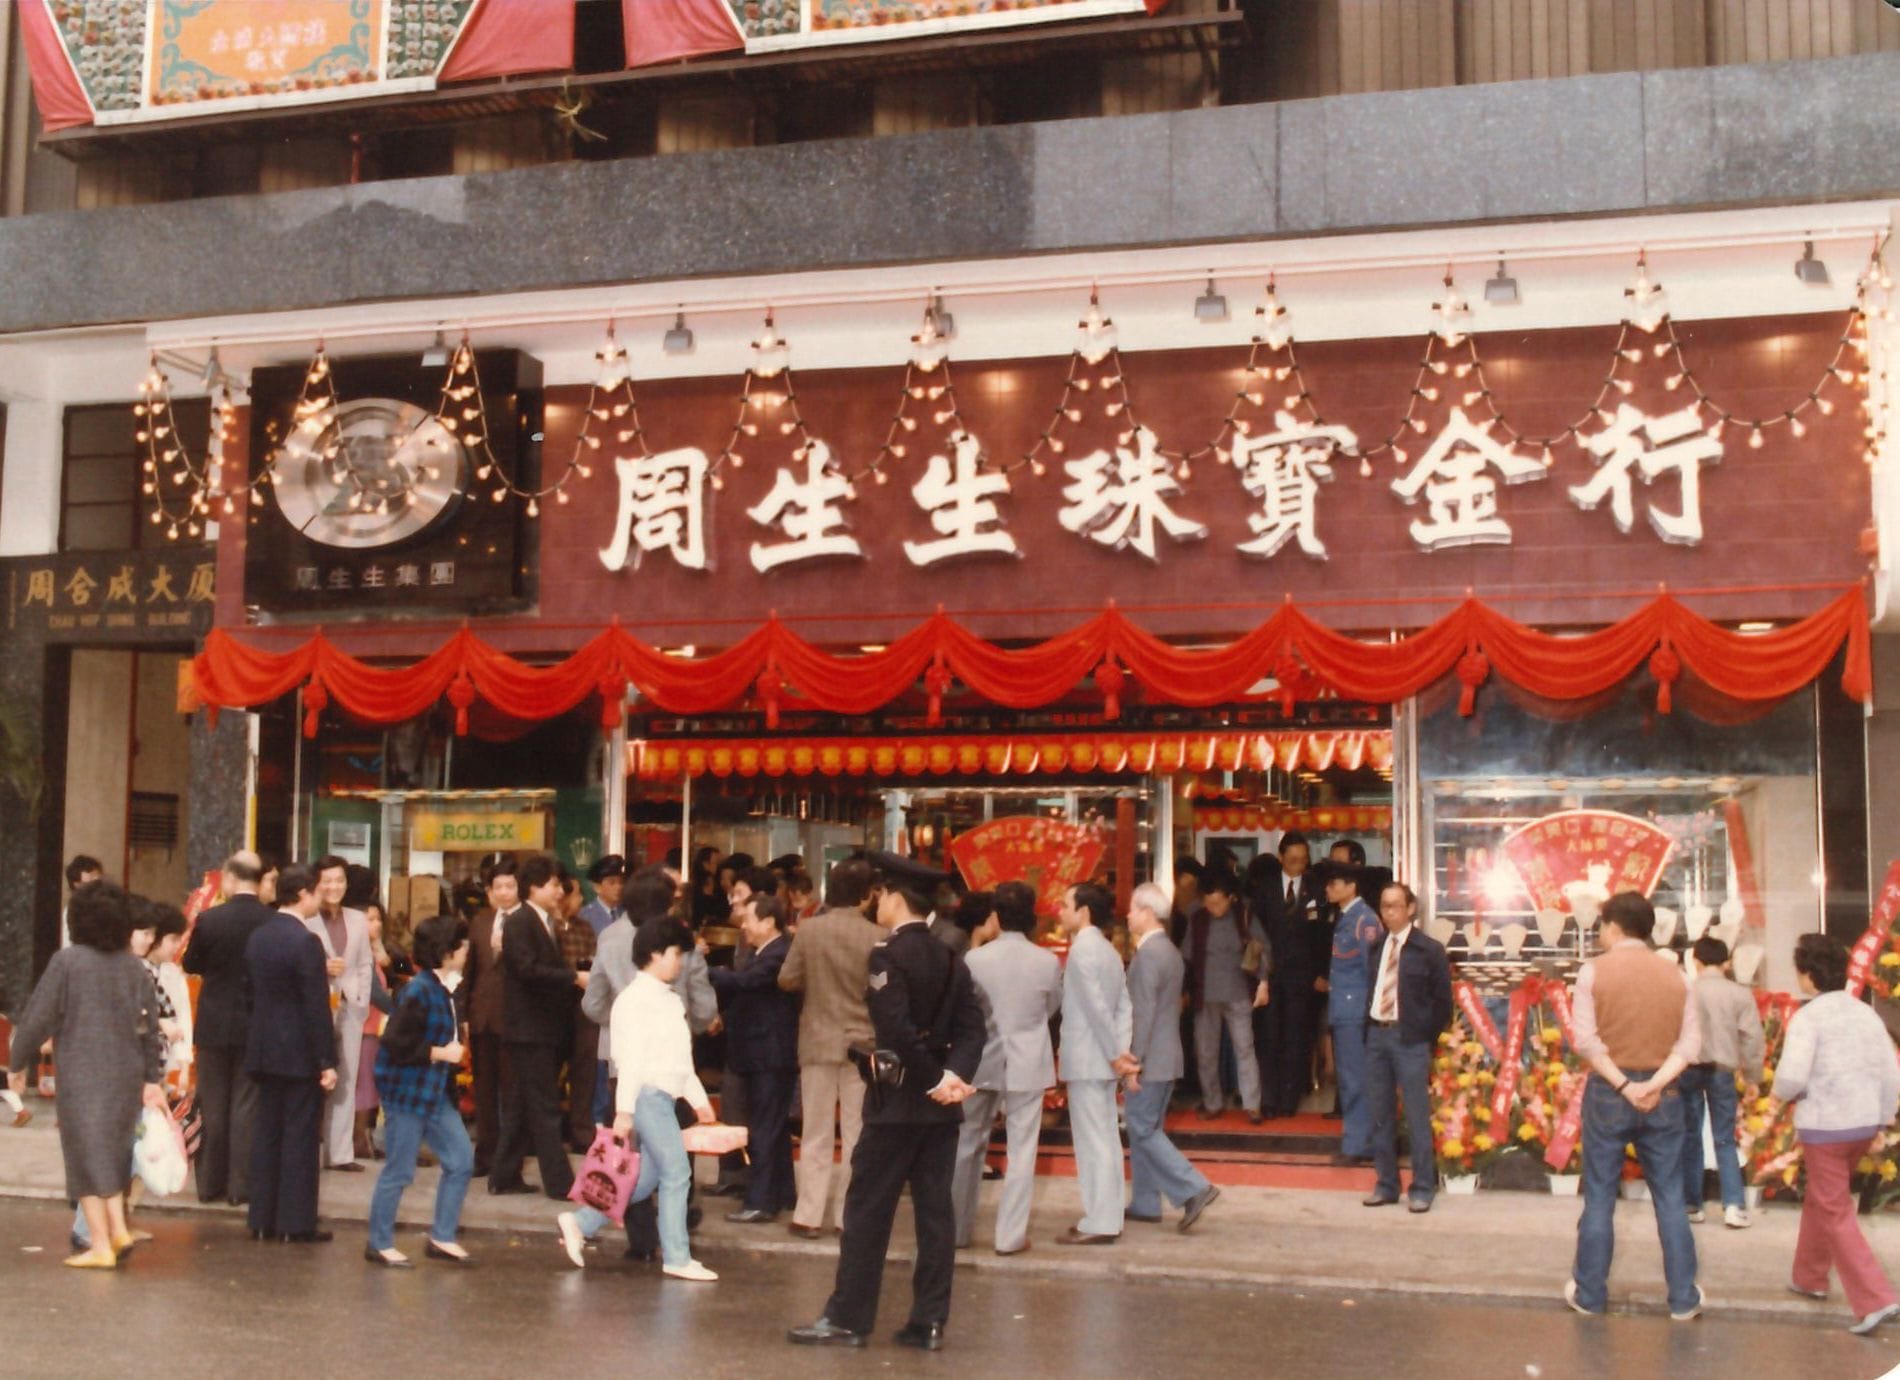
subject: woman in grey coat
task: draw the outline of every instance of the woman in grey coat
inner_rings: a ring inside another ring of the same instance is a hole
[[[110,1269],[134,1243],[125,1221],[125,1194],[131,1175],[131,1149],[142,1104],[166,1109],[161,1083],[164,1051],[151,979],[129,948],[132,918],[126,893],[109,883],[93,882],[74,891],[68,914],[72,945],[56,953],[36,987],[12,1038],[10,1080],[15,1092],[25,1089],[26,1073],[47,1038],[54,1041],[58,1075],[58,1121],[69,1199],[76,1200],[86,1218],[93,1247],[66,1259],[67,1266]]]

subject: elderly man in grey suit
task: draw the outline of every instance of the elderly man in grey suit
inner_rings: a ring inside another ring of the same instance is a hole
[[[319,912],[303,923],[323,944],[330,989],[333,996],[338,1080],[327,1094],[324,1114],[323,1157],[329,1169],[361,1173],[364,1167],[355,1160],[354,1135],[355,1113],[354,1103],[363,1033],[370,1007],[373,963],[365,913],[343,905],[348,883],[348,864],[341,857],[327,856],[317,862]]]
[[[1161,1222],[1164,1198],[1184,1209],[1179,1231],[1188,1231],[1219,1193],[1166,1136],[1163,1125],[1173,1087],[1185,1068],[1178,1020],[1185,963],[1167,933],[1171,906],[1167,892],[1153,882],[1136,886],[1130,899],[1129,926],[1135,949],[1126,974],[1134,1019],[1131,1051],[1141,1068],[1125,1080],[1125,1111],[1132,1183],[1127,1218],[1154,1223]]]
[[[966,959],[986,1021],[987,1038],[970,1097],[964,1103],[954,1183],[957,1245],[969,1245],[987,1150],[999,1101],[1006,1116],[1008,1155],[995,1234],[995,1253],[1006,1257],[1026,1249],[1044,1092],[1055,1083],[1055,1064],[1048,1023],[1062,1005],[1063,977],[1056,955],[1029,940],[1036,924],[1034,891],[1022,882],[1007,882],[995,888],[992,912],[974,932],[975,946]]]
[[[1124,1212],[1121,1142],[1117,1124],[1116,1095],[1118,1078],[1139,1071],[1132,1052],[1132,1008],[1120,957],[1103,931],[1112,921],[1113,899],[1101,885],[1085,883],[1067,890],[1059,919],[1071,942],[1063,979],[1061,1042],[1061,1074],[1067,1093],[1073,1145],[1083,1209],[1082,1220],[1057,1239],[1060,1245],[1106,1245],[1118,1241],[1122,1229]]]

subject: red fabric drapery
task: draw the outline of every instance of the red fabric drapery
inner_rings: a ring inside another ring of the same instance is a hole
[[[20,0],[18,8],[35,99],[39,109],[44,132],[94,123],[94,111],[67,53],[44,0]]]
[[[1045,706],[1091,680],[1112,718],[1128,677],[1155,703],[1202,706],[1241,700],[1267,675],[1298,688],[1299,699],[1328,691],[1346,700],[1391,704],[1456,672],[1466,714],[1482,684],[1493,674],[1551,700],[1597,696],[1647,662],[1662,713],[1669,711],[1672,686],[1685,670],[1733,701],[1758,702],[1781,698],[1816,680],[1844,647],[1843,692],[1863,702],[1871,697],[1870,631],[1863,591],[1856,585],[1806,619],[1769,632],[1744,634],[1720,628],[1665,594],[1616,624],[1578,637],[1541,633],[1468,598],[1438,622],[1396,641],[1365,642],[1325,628],[1288,602],[1263,623],[1223,648],[1181,650],[1144,631],[1115,607],[1037,646],[998,648],[939,612],[879,653],[840,656],[804,640],[774,618],[723,652],[695,659],[667,655],[614,623],[558,664],[532,666],[496,650],[465,627],[420,661],[404,667],[375,667],[340,650],[319,631],[290,652],[266,652],[217,629],[181,674],[180,708],[257,706],[305,686],[306,734],[314,734],[320,710],[333,703],[363,722],[388,724],[412,718],[447,696],[462,732],[476,698],[519,720],[545,720],[598,695],[604,725],[616,724],[627,687],[668,713],[705,713],[751,702],[773,728],[783,707],[860,715],[892,702],[924,680],[934,705],[956,683],[990,703],[1015,708]]]
[[[574,68],[575,0],[477,0],[437,78],[442,83],[542,71],[566,71]]]
[[[724,0],[621,0],[626,65],[629,69],[744,48],[744,36]]]
[[[1130,732],[974,734],[950,734],[939,737],[758,738],[644,742],[634,745],[632,771],[641,778],[667,780],[686,775],[736,776],[985,775],[1264,769],[1277,764],[1284,770],[1391,765],[1391,736],[1387,730],[1220,732],[1185,733],[1144,730]]]

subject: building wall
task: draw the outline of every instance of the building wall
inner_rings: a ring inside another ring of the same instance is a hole
[[[133,742],[135,653],[123,651],[75,649],[72,654],[64,783],[65,823],[62,858],[84,853],[99,858],[112,878],[123,881],[126,858],[126,787]]]
[[[1875,885],[1879,884],[1891,863],[1900,859],[1900,634],[1874,636],[1875,704],[1867,722],[1867,780],[1869,815],[1869,857]]]

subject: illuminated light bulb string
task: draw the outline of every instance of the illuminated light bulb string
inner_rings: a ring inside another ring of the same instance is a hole
[[[602,448],[603,438],[590,430],[602,407],[599,396],[607,358],[617,357],[621,378],[626,380],[625,411],[618,415],[635,417],[629,440],[640,433],[633,407],[630,382],[625,371],[625,352],[615,341],[610,321],[606,346],[595,354],[599,367],[575,448],[558,479],[537,488],[526,487],[493,450],[478,362],[465,330],[453,354],[433,418],[460,441],[476,465],[475,482],[489,486],[489,498],[498,505],[512,496],[523,502],[526,517],[539,517],[541,501],[552,496],[560,503],[568,503],[567,485],[575,479],[591,477],[590,452]],[[607,419],[613,419],[616,403],[605,404]],[[436,477],[431,467],[424,467],[428,478]]]
[[[1061,435],[1066,426],[1081,425],[1085,413],[1075,394],[1101,390],[1103,416],[1118,421],[1117,445],[1130,446],[1140,425],[1133,408],[1126,373],[1119,352],[1118,335],[1114,322],[1101,311],[1098,291],[1092,286],[1087,312],[1078,323],[1079,338],[1070,356],[1062,394],[1047,424],[1022,459],[1002,468],[1005,474],[1027,467],[1038,477],[1046,472],[1043,454],[1063,455],[1067,447]],[[1106,370],[1091,377],[1089,372],[1106,365]]]
[[[716,490],[724,489],[723,468],[742,469],[745,459],[738,446],[775,430],[779,435],[795,438],[791,454],[802,461],[816,449],[826,452],[825,470],[837,471],[836,463],[811,434],[800,409],[791,363],[789,343],[777,333],[773,309],[767,308],[761,336],[751,342],[752,360],[742,382],[736,419],[725,444],[709,468],[711,486]]]
[[[223,450],[235,434],[235,407],[228,384],[220,382],[211,403],[217,426],[202,459],[193,457],[180,431],[169,389],[169,379],[154,354],[140,386],[140,398],[133,408],[141,465],[141,492],[152,501],[151,524],[164,527],[167,540],[194,539],[202,536],[217,507],[227,517],[237,513],[236,494],[255,490],[262,478],[232,493],[222,487]],[[171,503],[175,496],[184,505],[175,511]]]
[[[926,412],[937,427],[948,428],[948,435],[972,434],[963,419],[953,379],[947,339],[940,331],[935,306],[927,300],[920,331],[911,337],[911,347],[897,405],[883,442],[869,463],[848,477],[853,484],[870,474],[879,486],[889,481],[886,462],[903,462],[912,443],[908,438],[917,433],[922,419],[912,414],[911,403],[921,404],[917,411]],[[978,454],[977,469],[991,470],[987,455]]]

